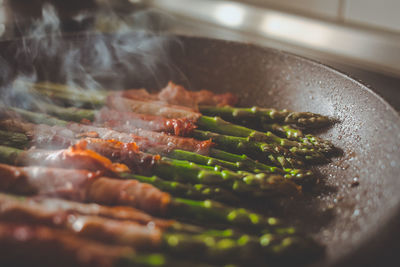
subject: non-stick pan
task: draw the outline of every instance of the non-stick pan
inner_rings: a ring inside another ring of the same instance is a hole
[[[318,168],[321,173],[322,180],[316,193],[298,206],[293,223],[301,225],[327,247],[326,256],[314,265],[319,266],[333,265],[340,266],[363,266],[376,263],[377,256],[380,261],[387,251],[400,248],[397,243],[400,200],[400,118],[396,111],[364,85],[344,74],[316,62],[277,50],[245,44],[193,37],[173,37],[165,51],[166,62],[151,67],[151,74],[144,76],[141,67],[149,69],[148,64],[140,65],[145,57],[138,55],[126,60],[134,62],[136,67],[128,70],[117,62],[108,76],[103,79],[104,87],[109,88],[114,84],[112,80],[118,79],[118,86],[128,88],[143,86],[157,90],[169,80],[181,83],[193,90],[205,88],[217,92],[231,92],[238,95],[242,106],[260,106],[320,113],[336,119],[338,123],[318,134],[330,140],[342,150],[342,154],[333,159],[331,163]],[[65,49],[75,48],[84,51],[82,55],[93,55],[93,48],[98,40],[96,36],[78,35],[64,38],[64,44],[56,47],[61,51],[42,57],[38,53],[34,58],[26,53],[33,51],[29,40],[23,40],[2,42],[0,51],[3,63],[7,63],[7,67],[2,70],[3,86],[18,73],[28,73],[35,69],[36,78],[64,82],[66,77],[64,72],[58,65]],[[113,47],[114,35],[101,39]],[[152,57],[160,55],[151,55],[150,49],[147,56]]]

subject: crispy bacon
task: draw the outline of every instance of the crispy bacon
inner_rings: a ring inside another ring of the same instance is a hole
[[[40,204],[32,205],[28,205],[23,201],[3,197],[0,201],[0,220],[11,222],[28,223],[32,225],[45,225],[50,227],[64,229],[83,237],[109,243],[114,243],[124,245],[129,245],[136,248],[144,249],[155,248],[160,245],[162,231],[159,228],[151,224],[147,225],[142,225],[133,221],[116,220],[95,216],[88,216],[62,210],[50,210],[46,207]]]
[[[126,205],[135,207],[155,215],[165,215],[171,199],[170,195],[161,191],[149,184],[141,183],[136,180],[127,180],[123,181],[101,177],[96,179],[89,189],[88,194],[90,201],[101,204],[110,205]]]
[[[115,265],[116,260],[128,256],[133,256],[135,252],[132,248],[125,246],[107,245],[75,236],[68,232],[41,226],[34,226],[30,225],[3,223],[0,223],[0,260],[3,266],[45,266],[54,267],[52,266],[65,267],[73,266],[82,267],[111,267]]]
[[[171,226],[175,222],[171,220],[166,220],[154,217],[140,210],[131,207],[123,206],[107,206],[90,203],[83,203],[77,202],[54,198],[50,198],[41,196],[26,197],[22,199],[19,197],[7,194],[0,193],[0,205],[7,205],[7,210],[14,209],[13,206],[18,211],[19,208],[24,209],[24,208],[44,210],[48,212],[61,212],[71,214],[77,214],[91,216],[98,216],[118,220],[133,221],[143,225],[153,225],[161,229],[165,229]],[[4,208],[0,208],[0,212],[5,209]]]
[[[195,108],[199,105],[211,105],[215,106],[234,105],[238,102],[238,98],[231,93],[217,94],[207,90],[195,91],[189,91],[182,86],[176,84],[170,81],[165,88],[161,90],[158,94],[158,99],[162,101],[166,102],[170,104],[187,106]]]
[[[113,163],[107,158],[93,151],[86,148],[86,142],[81,142],[66,149],[55,151],[38,149],[34,148],[25,151],[18,156],[16,163],[18,165],[30,165],[45,166],[78,169],[85,169],[91,171],[97,171],[107,175],[114,175],[122,172],[126,172],[130,171],[126,165],[118,163]]]
[[[96,113],[95,122],[97,124],[103,124],[107,127],[118,130],[119,129],[139,128],[142,129],[159,132],[165,132],[173,134],[179,136],[186,136],[191,134],[196,127],[194,123],[188,119],[184,118],[173,119],[169,119],[159,116],[150,115],[144,114],[139,114],[131,112],[123,111],[112,110],[107,108],[102,108]]]
[[[18,132],[28,132],[32,140],[32,144],[42,147],[46,147],[46,144],[56,147],[63,147],[75,143],[77,138],[93,137],[108,140],[115,140],[126,143],[136,143],[142,151],[161,154],[166,153],[174,149],[179,149],[196,152],[207,155],[213,144],[211,141],[200,141],[192,138],[184,137],[172,136],[164,133],[160,133],[132,128],[129,129],[130,133],[116,131],[108,128],[94,126],[75,123],[70,123],[67,128],[57,126],[37,125],[30,123],[24,123],[17,120],[7,120],[5,121],[0,121],[0,127],[9,127],[6,129],[11,129]],[[37,131],[40,135],[36,134]]]
[[[212,141],[208,140],[204,141],[200,141],[193,138],[183,137],[172,136],[164,133],[159,133],[135,128],[129,129],[132,134],[145,137],[152,142],[158,142],[168,146],[169,150],[177,149],[181,149],[189,151],[197,152],[197,153],[205,155],[209,153],[209,148],[213,145]]]
[[[109,205],[125,205],[141,209],[152,214],[158,214],[165,215],[171,198],[169,194],[163,192],[148,184],[143,184],[135,180],[122,180],[102,177],[97,173],[90,172],[85,170],[76,170],[52,168],[40,167],[18,167],[2,164],[0,164],[0,190],[13,193],[31,195],[35,194],[47,196],[52,196],[84,202],[91,202]]]
[[[214,144],[210,141],[200,141],[192,138],[173,136],[164,133],[160,133],[138,129],[131,128],[129,133],[120,132],[106,128],[73,123],[69,125],[69,129],[77,133],[82,137],[88,132],[96,132],[101,139],[111,140],[111,139],[126,143],[130,143],[134,142],[139,146],[141,150],[159,153],[167,152],[174,149],[179,149],[196,152],[202,154],[208,154],[210,147]]]
[[[195,91],[189,91],[182,86],[174,83],[170,81],[165,88],[162,89],[159,93],[153,94],[148,93],[145,89],[136,89],[127,90],[120,92],[116,93],[123,97],[138,100],[144,100],[161,101],[169,104],[190,107],[196,110],[198,105],[211,105],[215,106],[234,105],[238,102],[238,98],[231,93],[217,94],[207,90]]]
[[[161,101],[145,100],[139,100],[126,98],[113,95],[107,96],[107,106],[111,109],[122,111],[128,111],[137,113],[142,114],[146,114],[165,117],[170,119],[177,118],[186,118],[195,121],[202,115],[193,109],[182,106],[171,105]]]
[[[154,164],[159,160],[159,156],[155,155],[147,154],[140,151],[138,146],[134,143],[125,143],[114,140],[107,140],[96,138],[86,138],[77,142],[76,145],[79,146],[82,144],[88,148],[110,159],[114,162],[119,162],[127,165],[133,172],[138,173],[151,173],[152,168]]]

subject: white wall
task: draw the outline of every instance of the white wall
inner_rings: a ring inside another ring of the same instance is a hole
[[[349,24],[356,24],[377,29],[400,32],[400,0],[239,0],[237,1],[250,3],[296,13]]]

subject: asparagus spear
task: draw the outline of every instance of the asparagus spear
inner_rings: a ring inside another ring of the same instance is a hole
[[[193,130],[193,136],[198,139],[203,140],[208,140],[210,139],[217,144],[217,147],[227,151],[240,154],[244,154],[252,158],[255,158],[261,161],[285,168],[294,168],[299,167],[305,165],[302,161],[294,157],[290,152],[283,148],[269,144],[258,142],[252,141],[248,138],[225,135],[211,132],[207,131],[197,130]]]
[[[261,132],[241,126],[233,124],[223,120],[218,117],[213,117],[201,116],[197,121],[197,125],[201,128],[212,131],[218,133],[228,135],[249,138],[249,141],[264,142],[262,143],[275,144],[287,148],[294,154],[308,161],[325,162],[327,161],[326,157],[320,152],[316,150],[313,146],[302,144],[298,142],[282,138],[277,136],[271,132]]]
[[[160,178],[154,175],[150,177],[141,175],[124,173],[120,177],[127,179],[134,179],[144,183],[152,184],[152,185],[165,192],[167,192],[174,196],[192,199],[211,199],[225,203],[239,203],[239,198],[231,192],[225,189],[215,186],[209,186],[202,184],[193,184],[195,185],[186,184],[174,181],[168,181]]]
[[[211,148],[209,154],[215,157],[201,155],[191,152],[176,149],[169,153],[168,152],[168,157],[175,159],[190,161],[197,164],[207,166],[213,166],[217,168],[221,167],[241,173],[246,174],[247,172],[254,173],[274,173],[282,175],[286,178],[292,180],[298,184],[307,184],[315,182],[315,177],[312,171],[308,170],[286,168],[282,169],[275,166],[269,166],[251,159],[244,155],[241,156],[220,150]]]
[[[201,106],[199,108],[201,113],[211,116],[218,116],[229,121],[244,121],[248,120],[255,121],[259,123],[272,123],[276,122],[289,124],[293,124],[299,127],[312,128],[319,128],[327,125],[331,122],[328,117],[313,113],[307,112],[294,112],[286,110],[279,110],[268,108],[261,108],[255,106],[251,108],[238,108],[227,106],[223,107]]]
[[[131,267],[135,266],[140,267],[166,267],[170,266],[183,267],[191,266],[198,267],[211,267],[215,265],[194,261],[189,260],[177,259],[165,253],[140,253],[142,254],[130,255],[124,255],[117,259],[115,263],[115,267]]]
[[[68,121],[61,120],[43,113],[38,113],[14,107],[7,107],[6,111],[7,110],[10,111],[20,116],[26,120],[31,122],[34,123],[41,123],[51,125],[63,126],[64,127],[68,125]],[[1,107],[0,108],[5,109],[4,107],[5,106]]]
[[[326,140],[324,140],[311,134],[304,134],[300,129],[296,129],[288,125],[274,123],[272,124],[261,124],[265,131],[266,130],[271,131],[279,135],[285,136],[287,139],[297,141],[305,144],[314,146],[320,151],[324,153],[328,153],[333,151],[334,147],[332,143]]]
[[[207,184],[211,185],[216,184],[224,188],[229,189],[238,194],[242,194],[257,198],[262,197],[281,195],[284,194],[294,195],[299,191],[293,183],[285,181],[284,177],[274,174],[258,173],[260,174],[245,173],[235,173],[228,170],[223,170],[219,171],[212,168],[195,164],[190,162],[170,159],[163,157],[159,163],[154,166],[154,171],[156,175],[161,175],[165,178],[185,182]]]
[[[0,141],[1,145],[7,146],[11,146],[13,147],[22,149],[28,146],[30,141],[29,142],[29,138],[26,135],[22,133],[11,132],[1,131],[0,129]]]
[[[51,83],[43,82],[45,83],[31,83],[19,80],[15,82],[25,87],[31,88],[42,94],[55,99],[59,100],[64,103],[68,103],[73,105],[77,105],[89,107],[99,107],[104,105],[107,97],[107,91],[96,90],[96,93],[89,93],[86,89],[85,91],[70,87],[66,85]],[[18,86],[15,87],[18,88]]]
[[[276,173],[284,175],[285,178],[292,179],[297,183],[301,185],[302,184],[315,182],[315,178],[314,173],[310,170],[286,168],[281,169],[281,168],[275,166],[271,166],[261,163],[250,158],[244,154],[240,155],[234,154],[218,149],[212,148],[209,155],[215,158],[233,162],[237,165],[241,166],[242,169],[248,170],[255,173],[261,172]]]

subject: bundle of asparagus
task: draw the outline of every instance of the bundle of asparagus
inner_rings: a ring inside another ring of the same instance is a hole
[[[24,84],[30,88],[30,93],[52,99],[53,103],[37,100],[26,109],[13,106],[1,106],[0,135],[0,163],[1,182],[0,190],[20,195],[38,195],[40,199],[19,199],[11,195],[0,195],[0,221],[46,225],[46,231],[64,246],[63,232],[69,232],[86,242],[111,243],[129,251],[109,258],[109,266],[114,266],[116,259],[128,266],[134,265],[157,266],[187,264],[192,265],[194,257],[208,264],[264,264],[283,264],[311,260],[322,253],[322,247],[304,234],[279,219],[254,212],[243,199],[262,201],[268,206],[278,199],[289,200],[301,196],[303,185],[313,185],[319,180],[306,166],[326,161],[334,148],[331,143],[310,134],[303,134],[301,130],[322,127],[330,123],[329,118],[316,114],[257,108],[232,108],[238,99],[230,94],[217,95],[205,90],[192,92],[170,82],[161,92],[152,95],[143,89],[138,90],[89,92],[52,83]],[[42,242],[37,230],[24,225],[32,234],[33,243]],[[170,222],[137,211],[133,212],[132,208],[137,208],[152,215],[176,219]],[[0,242],[22,245],[0,233]],[[56,200],[51,207],[49,196],[75,201]],[[152,251],[160,254],[133,253],[132,248],[139,251]],[[98,205],[122,205],[130,208],[113,208]],[[82,204],[82,202],[91,202],[99,204]]]

